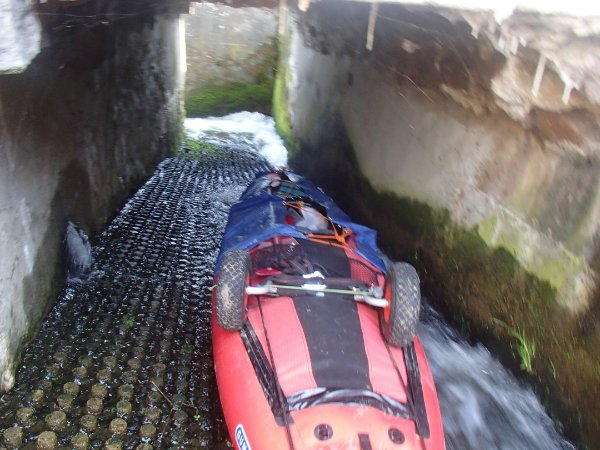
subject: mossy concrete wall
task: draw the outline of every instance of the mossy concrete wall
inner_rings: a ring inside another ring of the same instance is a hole
[[[186,115],[192,117],[219,115],[244,110],[270,113],[273,88],[274,70],[276,63],[276,32],[278,19],[277,10],[269,8],[251,7],[236,8],[221,4],[195,3],[186,19],[186,50],[187,66],[185,95]]]
[[[177,78],[178,16],[173,13],[131,8],[119,2],[92,2],[68,7],[69,13],[88,18],[81,22],[72,20],[72,15],[62,16],[58,10],[45,17],[45,47],[22,73],[0,76],[0,281],[0,375],[2,391],[12,386],[20,349],[36,331],[65,280],[65,264],[62,241],[68,219],[77,223],[93,238],[154,169],[157,163],[176,148],[180,134],[182,115],[180,87]]]
[[[525,26],[560,29],[553,16],[547,24],[541,16],[518,13],[506,20],[510,27],[485,28],[491,17],[427,7],[380,5],[373,36],[373,51],[366,50],[370,5],[334,1],[312,4],[307,12],[294,11],[281,41],[274,110],[279,127],[300,149],[291,162],[336,195],[339,204],[379,230],[382,242],[397,258],[407,259],[418,266],[427,292],[441,309],[497,347],[513,354],[518,364],[535,382],[558,416],[567,423],[570,434],[594,447],[600,445],[595,431],[600,425],[600,408],[593,399],[600,398],[600,357],[594,349],[600,345],[597,281],[600,156],[594,143],[599,132],[597,103],[589,89],[566,91],[558,64],[546,69],[533,96],[532,92],[541,49],[520,46],[519,34],[509,35],[512,29],[525,34]],[[582,36],[576,46],[594,50],[595,36]],[[499,49],[499,34],[514,44]]]

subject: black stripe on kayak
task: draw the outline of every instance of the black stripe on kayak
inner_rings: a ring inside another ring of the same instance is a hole
[[[318,387],[331,388],[364,389],[372,389],[369,374],[369,368],[357,305],[350,296],[327,294],[321,297],[314,294],[301,294],[294,297],[294,305],[304,333],[311,361],[313,376]],[[326,277],[351,277],[349,258],[342,249],[301,239],[300,243],[308,260]]]
[[[341,404],[351,406],[367,406],[375,408],[382,411],[387,414],[402,418],[409,420],[415,420],[407,405],[387,396],[382,395],[368,390],[336,389],[317,388],[304,391],[287,397],[287,403],[290,411],[300,410],[316,406],[327,404]]]
[[[289,408],[283,395],[277,395],[281,390],[279,383],[260,342],[249,322],[246,322],[240,331],[241,337],[250,360],[255,370],[256,376],[263,390],[277,424],[281,426],[285,425],[285,419],[287,415],[288,423],[291,420],[289,414]]]
[[[358,436],[359,438],[360,450],[372,450],[372,446],[370,442],[369,435],[365,433],[359,433]]]
[[[424,438],[430,438],[430,431],[425,404],[424,399],[420,373],[416,352],[414,347],[414,343],[412,343],[403,349],[408,378],[408,385],[414,408],[415,419],[418,423],[418,431],[422,436]]]

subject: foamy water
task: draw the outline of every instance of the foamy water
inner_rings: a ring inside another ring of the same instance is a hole
[[[481,449],[518,450],[575,450],[573,446],[560,435],[530,386],[520,382],[481,344],[471,345],[441,319],[434,310],[426,306],[418,331],[421,338],[434,376],[443,417],[447,450],[477,450]]]
[[[195,118],[187,118],[184,125],[188,135],[195,138],[221,145],[227,145],[231,147],[238,147],[244,150],[253,149],[264,157],[275,168],[287,166],[287,151],[281,138],[276,131],[274,121],[272,117],[257,112],[240,112],[221,117]]]

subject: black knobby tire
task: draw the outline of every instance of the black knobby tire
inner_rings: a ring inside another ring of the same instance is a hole
[[[387,282],[391,284],[391,289],[389,319],[385,319],[385,314],[381,314],[381,326],[384,337],[389,344],[396,347],[405,347],[411,343],[416,333],[416,329],[419,317],[421,298],[419,277],[414,267],[407,263],[398,262],[390,266],[388,276]]]
[[[216,288],[216,309],[217,323],[223,328],[231,331],[240,330],[244,324],[247,318],[246,303],[247,296],[245,290],[250,267],[250,259],[249,255],[245,250],[237,249],[226,251],[222,258],[219,271],[219,276]]]

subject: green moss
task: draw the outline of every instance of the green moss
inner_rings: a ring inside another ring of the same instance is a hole
[[[288,60],[289,44],[287,39],[280,38],[278,41],[278,63],[274,83],[272,109],[277,131],[284,141],[288,150],[290,157],[294,157],[299,152],[299,146],[298,142],[294,137],[290,118],[288,100],[289,70],[287,62]]]
[[[262,44],[254,54],[248,59],[251,61],[261,61],[260,63],[256,64],[252,70],[255,79],[259,82],[267,81],[271,83],[273,82],[277,60],[277,39],[275,37],[269,41]]]
[[[487,245],[494,248],[502,247],[515,256],[526,269],[541,279],[551,284],[553,288],[559,292],[568,289],[573,279],[589,272],[589,268],[583,260],[565,248],[557,245],[532,227],[505,211],[500,210],[483,221],[478,227],[478,232]]]
[[[476,230],[467,230],[452,222],[448,212],[409,198],[399,198],[388,192],[378,192],[371,188],[367,181],[362,180],[361,185],[369,207],[370,225],[377,228],[384,245],[396,259],[407,260],[415,265],[422,276],[423,290],[439,309],[466,333],[477,336],[506,358],[509,365],[530,379],[544,399],[550,412],[558,415],[573,439],[589,439],[590,421],[581,424],[576,417],[596,414],[597,406],[587,404],[587,396],[594,390],[597,394],[600,375],[592,369],[599,359],[597,354],[585,351],[583,343],[573,337],[577,326],[565,319],[565,311],[557,303],[557,290],[551,283],[526,270],[512,254],[503,248],[491,248]]]
[[[218,147],[210,143],[198,140],[189,136],[186,136],[182,145],[179,151],[179,155],[191,159],[202,159],[207,156],[212,156],[217,155],[221,152]]]
[[[186,117],[203,117],[213,115],[223,115],[234,112],[241,111],[255,111],[267,113],[271,112],[271,103],[273,95],[273,86],[270,81],[266,80],[256,84],[233,84],[221,86],[214,86],[208,87],[194,91],[186,95],[185,103]]]

